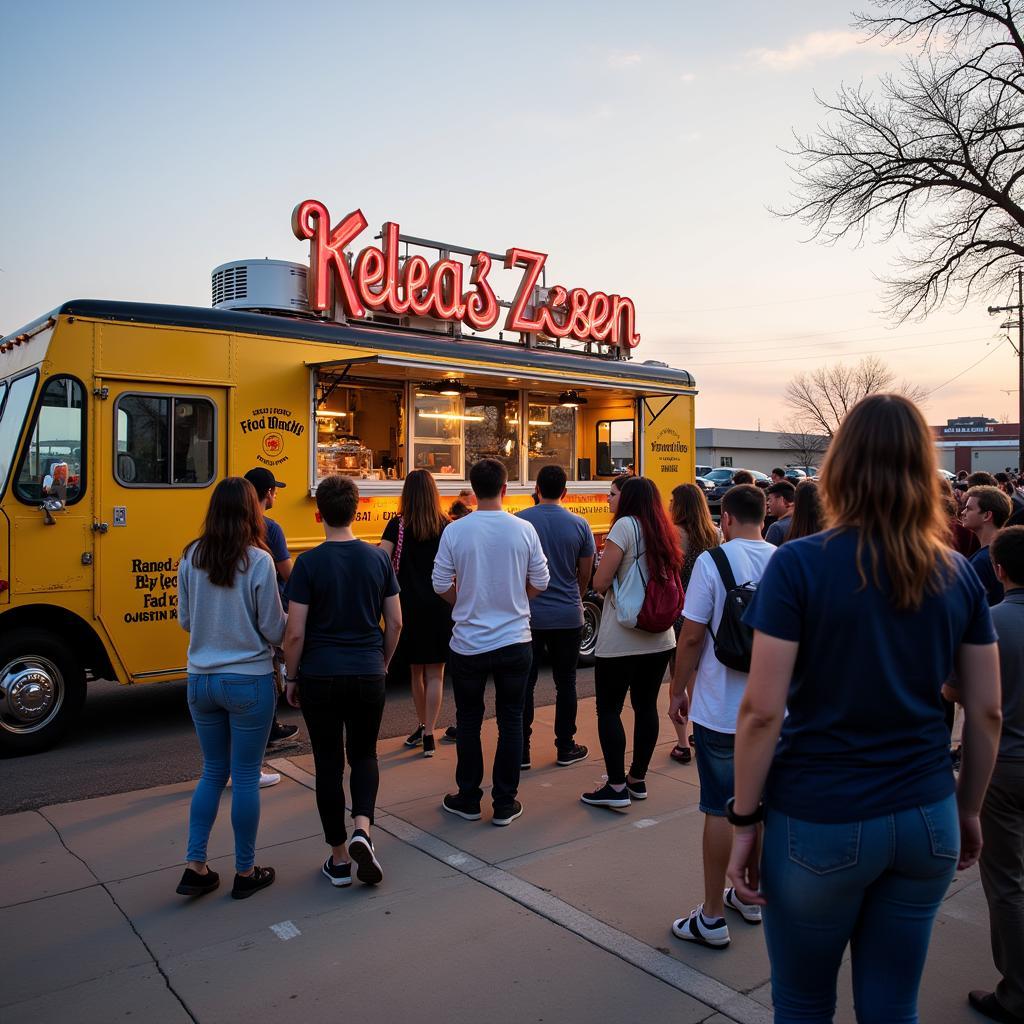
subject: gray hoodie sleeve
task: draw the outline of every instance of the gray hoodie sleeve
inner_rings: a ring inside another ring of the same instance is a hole
[[[191,566],[187,559],[183,556],[179,563],[178,572],[178,618],[181,628],[187,632],[190,632],[189,577]]]
[[[279,646],[283,638],[286,622],[278,588],[276,569],[270,555],[261,551],[258,556],[251,575],[251,581],[253,600],[259,632],[272,646]]]

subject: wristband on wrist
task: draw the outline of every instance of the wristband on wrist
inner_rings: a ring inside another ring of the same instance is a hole
[[[726,803],[726,815],[727,819],[732,825],[741,827],[754,825],[763,821],[764,817],[764,806],[763,802],[759,802],[756,808],[752,813],[744,815],[737,814],[734,809],[735,797],[730,797]]]
[[[291,677],[285,676],[285,683],[296,683],[299,681],[299,677]]]

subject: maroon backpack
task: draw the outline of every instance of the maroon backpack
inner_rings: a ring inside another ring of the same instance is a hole
[[[645,581],[645,594],[643,604],[637,616],[635,628],[652,633],[660,633],[673,626],[683,610],[685,596],[678,570],[672,569],[667,577],[653,575]],[[637,536],[637,561],[640,554],[640,531],[634,519],[634,526]]]

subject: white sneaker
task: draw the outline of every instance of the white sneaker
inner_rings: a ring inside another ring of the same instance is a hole
[[[703,914],[703,903],[687,917],[678,919],[672,923],[672,932],[677,938],[717,949],[725,949],[730,943],[729,931],[724,919],[708,921]]]
[[[745,921],[752,924],[762,924],[762,909],[759,905],[747,904],[738,898],[733,887],[724,889],[724,900],[725,906],[741,914]]]
[[[267,772],[261,772],[259,783],[259,788],[267,788],[277,785],[281,780],[281,776],[279,773]]]

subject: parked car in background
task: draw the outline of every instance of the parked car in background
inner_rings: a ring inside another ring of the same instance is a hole
[[[940,476],[952,483],[956,478],[955,474],[940,467],[938,470]]]
[[[788,467],[785,472],[784,477],[796,485],[802,481],[808,479],[808,474],[802,469],[795,467]]]
[[[706,477],[712,470],[712,466],[702,465],[697,465],[695,468],[695,473],[697,477]]]
[[[704,478],[714,485],[705,493],[713,516],[719,516],[722,496],[734,483],[734,476],[742,469],[735,467],[720,467],[713,470]],[[771,482],[770,477],[758,471],[747,470],[754,478],[755,485],[761,488],[767,488]]]
[[[789,476],[789,470],[799,470],[808,478],[816,478],[818,474],[818,471],[816,467],[808,465],[787,465],[787,471],[786,475]]]

